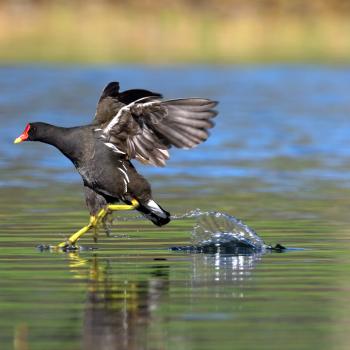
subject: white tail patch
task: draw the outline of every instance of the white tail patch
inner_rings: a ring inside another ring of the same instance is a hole
[[[164,212],[158,205],[155,201],[151,200],[150,199],[147,203],[147,206],[151,209],[152,209],[153,212],[157,213],[160,217],[164,218],[168,217],[167,216]]]

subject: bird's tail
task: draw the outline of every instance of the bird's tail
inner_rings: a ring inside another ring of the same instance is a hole
[[[162,208],[154,201],[151,199],[146,202],[140,203],[139,207],[136,209],[139,211],[148,219],[158,226],[162,226],[166,224],[170,221],[170,213],[166,211]]]

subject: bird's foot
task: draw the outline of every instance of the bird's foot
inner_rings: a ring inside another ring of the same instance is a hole
[[[94,216],[90,216],[89,224],[85,226],[76,232],[72,235],[64,242],[60,243],[56,246],[52,247],[53,249],[67,251],[75,251],[79,249],[76,243],[84,234],[93,228],[94,230],[94,240],[96,243],[98,236],[98,229],[101,223],[108,237],[110,232],[110,228],[109,215],[112,211],[127,210],[131,210],[135,209],[140,205],[136,199],[131,199],[131,205],[114,205],[110,204],[105,208],[101,209],[98,214]]]
[[[62,250],[64,252],[70,252],[79,250],[79,246],[74,242],[73,244],[70,240],[66,240],[66,241],[60,243],[56,246],[54,246],[54,250]]]
[[[89,224],[85,226],[76,232],[72,235],[65,241],[60,243],[56,246],[55,247],[56,250],[70,251],[74,251],[79,249],[79,246],[76,245],[76,243],[82,235],[89,231],[89,230],[97,225],[97,219],[95,216],[91,216]]]

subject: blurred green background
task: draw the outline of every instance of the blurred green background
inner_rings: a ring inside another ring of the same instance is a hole
[[[0,62],[5,63],[27,62],[112,63],[117,62],[159,64],[188,63],[219,63],[292,62],[309,62],[346,63],[350,57],[350,1],[346,0],[211,0],[175,1],[131,0],[127,1],[107,0],[54,0],[0,0]]]

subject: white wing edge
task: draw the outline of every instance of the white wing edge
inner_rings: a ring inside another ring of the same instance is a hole
[[[147,107],[157,103],[161,102],[158,98],[155,100],[156,97],[150,96],[148,97],[144,97],[133,102],[125,106],[123,106],[103,130],[103,134],[107,135],[114,126],[119,122],[120,118],[125,111],[131,111],[132,108],[134,108],[133,112],[138,112]],[[142,101],[146,101],[143,104]]]

